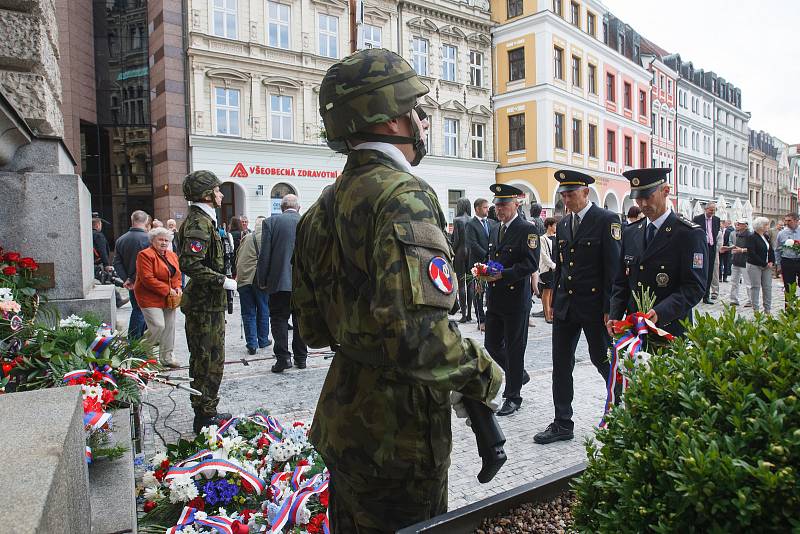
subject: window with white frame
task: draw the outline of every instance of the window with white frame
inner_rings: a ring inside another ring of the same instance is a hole
[[[483,71],[483,53],[472,50],[470,52],[470,85],[478,87],[482,87]]]
[[[237,39],[237,0],[213,0],[213,31],[214,35],[231,39]]]
[[[447,156],[458,157],[458,127],[459,123],[458,119],[444,118],[444,155]]]
[[[267,24],[268,40],[268,45],[273,47],[289,49],[290,6],[272,1],[268,1],[268,20]]]
[[[292,96],[270,95],[271,131],[271,138],[274,140],[293,141]]]
[[[428,76],[428,40],[418,37],[412,37],[412,65],[417,74],[423,76]]]
[[[215,94],[216,124],[216,132],[219,135],[234,136],[240,136],[240,91],[237,89],[229,89],[222,87],[215,87]]]
[[[362,48],[381,48],[382,44],[382,31],[381,27],[367,24],[361,25]]]
[[[484,159],[485,128],[485,125],[481,123],[472,123],[471,130],[471,155],[473,159]]]
[[[442,79],[454,82],[456,81],[456,73],[457,51],[456,47],[451,45],[442,45]]]
[[[324,14],[319,14],[319,21],[318,25],[319,33],[319,54],[325,57],[338,58],[338,18],[336,17]]]

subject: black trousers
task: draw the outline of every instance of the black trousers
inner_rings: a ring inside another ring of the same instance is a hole
[[[299,324],[290,308],[291,291],[281,291],[269,295],[270,326],[274,341],[273,352],[278,360],[290,363],[293,351],[295,362],[304,362],[308,354],[308,349],[300,334]],[[290,315],[292,319],[293,327],[292,352],[289,352],[288,333],[288,322]]]
[[[607,384],[609,372],[608,352],[610,339],[600,314],[595,320],[589,322],[577,320],[568,313],[566,321],[554,316],[553,322],[552,345],[552,359],[553,363],[552,380],[552,387],[555,416],[554,420],[561,426],[570,429],[574,428],[572,402],[574,393],[573,384],[573,372],[575,364],[575,351],[582,330],[586,338],[589,350],[590,359]]]
[[[485,323],[486,319],[486,316],[484,308],[484,297],[485,291],[479,291],[475,290],[477,291],[473,291],[473,299],[472,301],[475,309],[476,317],[478,323]],[[471,284],[474,285],[475,281]]]
[[[706,288],[705,299],[710,299],[712,282],[714,273],[714,269],[718,267],[717,263],[716,250],[716,245],[708,245],[707,254],[708,261],[707,280],[707,286]]]
[[[800,259],[796,259],[782,258],[781,263],[781,269],[785,291],[789,291],[789,286],[793,283],[797,284],[800,290]]]
[[[719,267],[720,277],[723,278],[731,276],[731,269],[732,255],[729,251],[728,253],[721,253],[719,256]]]
[[[465,280],[469,272],[465,265],[461,265],[455,270],[458,278],[458,297],[460,309],[462,317],[466,317],[471,318],[471,304],[474,299],[474,284]]]
[[[484,344],[490,355],[504,371],[506,382],[503,397],[516,402],[522,402],[521,392],[525,353],[528,336],[528,316],[530,309],[528,306],[510,315],[501,315],[492,311],[486,312],[485,337]]]

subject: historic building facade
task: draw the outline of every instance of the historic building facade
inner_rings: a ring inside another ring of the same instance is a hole
[[[677,53],[663,58],[664,63],[678,73],[677,90],[677,157],[678,211],[688,217],[701,212],[705,203],[714,199],[714,95],[703,88],[700,79],[703,71],[696,71],[691,62],[683,62]]]
[[[751,130],[749,138],[750,197],[754,210],[754,215],[767,217],[770,221],[773,227],[782,216],[779,198],[778,175],[778,150],[772,138],[767,132]]]
[[[651,167],[671,168],[672,172],[668,176],[668,182],[671,188],[673,202],[676,202],[678,192],[675,169],[677,168],[676,136],[677,122],[676,100],[677,80],[677,73],[667,66],[661,58],[669,54],[653,43],[643,38],[642,43],[642,63],[651,74],[651,124],[652,128],[651,159]]]
[[[590,199],[620,214],[627,206],[628,182],[620,175],[625,169],[650,166],[650,74],[641,66],[639,36],[629,27],[606,12],[602,4],[594,1],[540,0],[535,1],[493,0],[492,17],[500,25],[494,30],[495,78],[496,90],[494,105],[497,139],[498,181],[517,185],[542,204],[549,213],[563,213],[563,205],[555,192],[557,185],[554,174],[558,168],[576,169],[592,175],[596,181],[591,188]]]
[[[223,220],[235,215],[268,215],[279,210],[279,199],[289,192],[298,194],[302,205],[309,206],[343,169],[344,159],[326,147],[318,105],[319,85],[328,67],[350,53],[350,15],[347,0],[189,0],[189,37],[188,60],[191,108],[190,156],[192,169],[212,169],[224,182]],[[358,47],[384,47],[402,54],[416,69],[431,91],[421,102],[432,119],[427,156],[415,171],[433,186],[449,219],[458,197],[488,196],[494,173],[493,127],[491,117],[491,23],[486,2],[369,0],[364,2],[363,22],[358,25]]]

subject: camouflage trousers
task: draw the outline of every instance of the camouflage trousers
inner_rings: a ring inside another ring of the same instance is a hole
[[[225,316],[224,311],[214,312],[186,312],[185,330],[190,356],[189,374],[192,380],[191,387],[201,392],[203,396],[190,396],[192,406],[196,415],[208,416],[216,414],[216,408],[219,400],[218,395],[219,386],[222,380],[225,355]]]
[[[447,512],[448,491],[447,470],[437,473],[432,473],[429,478],[417,480],[377,478],[360,473],[346,472],[330,468],[330,494],[329,507],[331,534],[368,534],[393,533],[399,529]]]

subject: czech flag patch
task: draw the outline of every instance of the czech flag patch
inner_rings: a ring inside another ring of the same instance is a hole
[[[452,277],[452,269],[446,260],[440,256],[435,256],[429,261],[428,271],[429,277],[437,289],[444,294],[448,295],[452,293],[454,289],[454,285]]]
[[[196,240],[194,240],[190,242],[190,247],[191,251],[197,253],[202,252],[204,248],[204,244],[200,241]]]

